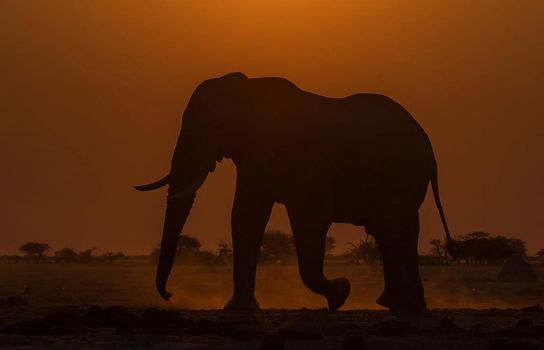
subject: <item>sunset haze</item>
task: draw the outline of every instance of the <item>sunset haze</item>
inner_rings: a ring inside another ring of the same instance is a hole
[[[182,113],[195,87],[204,80],[239,70],[249,77],[274,76],[287,78],[303,90],[337,98],[365,91],[387,95],[403,105],[428,132],[438,160],[442,201],[454,236],[478,230],[526,240],[530,255],[544,246],[543,184],[544,172],[544,2],[494,1],[163,1],[0,1],[0,152],[2,167],[0,186],[0,254],[15,254],[20,245],[29,241],[47,242],[56,249],[67,247],[119,251],[131,254],[148,254],[160,242],[166,191],[138,194],[132,186],[153,181],[167,174],[182,121]],[[230,215],[237,173],[231,160],[223,160],[201,189],[183,232],[197,237],[207,249],[215,249],[219,240],[230,240]],[[429,239],[444,237],[438,214],[429,194],[421,210],[420,250],[427,252]],[[337,240],[337,254],[363,237],[363,228],[337,223],[330,232]],[[268,227],[291,231],[284,207],[276,205]]]

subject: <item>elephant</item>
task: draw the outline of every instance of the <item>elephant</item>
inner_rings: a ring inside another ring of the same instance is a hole
[[[184,111],[181,130],[173,155],[169,174],[156,182],[136,187],[139,191],[149,191],[168,185],[167,201],[156,280],[157,291],[166,301],[171,297],[165,286],[173,264],[178,239],[193,204],[197,190],[222,159],[231,159],[236,168],[236,190],[231,216],[234,292],[224,308],[231,310],[258,310],[259,305],[254,295],[256,271],[262,238],[274,203],[282,203],[286,208],[297,253],[299,273],[304,284],[312,291],[325,297],[330,310],[336,310],[343,305],[350,293],[350,282],[345,278],[327,279],[323,270],[326,235],[332,223],[347,223],[363,227],[367,233],[375,237],[383,259],[384,289],[377,303],[394,311],[427,309],[418,267],[419,208],[423,201],[430,183],[446,235],[448,250],[454,255],[453,243],[439,197],[436,159],[428,136],[411,114],[395,101],[385,96],[371,93],[360,93],[340,98],[324,97],[301,89],[287,79],[276,77],[249,78],[242,73],[237,72],[203,81],[194,91]]]

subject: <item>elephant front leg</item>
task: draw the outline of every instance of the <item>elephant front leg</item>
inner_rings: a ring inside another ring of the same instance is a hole
[[[254,310],[259,309],[258,303],[254,296],[256,268],[258,261],[262,239],[266,225],[269,219],[272,207],[274,202],[261,193],[264,193],[250,183],[252,181],[244,181],[243,176],[238,177],[236,192],[231,218],[233,249],[233,276],[234,288],[233,295],[224,308],[231,310]]]
[[[292,228],[297,253],[300,276],[305,285],[314,292],[325,296],[328,302],[329,310],[334,311],[341,307],[349,295],[350,291],[350,281],[344,278],[338,278],[330,280],[326,278],[323,271],[326,239],[326,235],[331,224],[331,221],[324,219],[328,216],[318,210],[310,210],[311,207],[303,208],[297,208],[289,205],[287,208]]]

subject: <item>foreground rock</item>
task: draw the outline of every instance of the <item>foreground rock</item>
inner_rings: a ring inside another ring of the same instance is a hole
[[[511,341],[503,339],[495,339],[490,342],[488,346],[488,350],[537,350],[538,346],[525,342],[515,341]]]
[[[342,342],[341,344],[343,349],[346,350],[366,350],[367,348],[363,336],[359,335],[350,335],[346,337],[345,337]]]
[[[122,349],[145,348],[174,348],[231,349],[237,348],[274,350],[295,349],[402,349],[415,348],[419,350],[452,349],[467,349],[467,344],[474,344],[469,348],[498,350],[505,349],[533,349],[544,345],[544,313],[535,308],[525,311],[513,309],[459,310],[432,310],[426,318],[400,319],[386,311],[368,310],[329,313],[316,310],[263,310],[251,316],[230,314],[217,310],[177,310],[156,308],[134,309],[117,306],[92,306],[87,308],[68,307],[40,316],[35,312],[27,319],[16,318],[5,319],[6,315],[20,315],[10,310],[11,314],[0,315],[0,320],[6,320],[4,326],[0,328],[0,347],[25,348],[46,348],[53,344],[58,348],[68,349],[81,348],[111,348]]]

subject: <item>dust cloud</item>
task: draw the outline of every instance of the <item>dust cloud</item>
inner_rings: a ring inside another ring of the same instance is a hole
[[[174,297],[169,302],[163,301],[154,289],[155,265],[146,261],[123,261],[112,265],[92,264],[0,264],[0,299],[19,294],[34,307],[55,307],[61,305],[82,305],[97,304],[142,307],[152,306],[191,309],[221,309],[232,293],[231,266],[175,266],[168,286]],[[500,266],[471,266],[467,265],[433,266],[423,265],[421,269],[428,308],[514,308],[540,303],[544,292],[544,267],[537,265],[536,269],[541,282],[519,284],[497,282]],[[318,309],[326,307],[325,299],[306,288],[299,277],[296,265],[278,266],[258,266],[256,286],[256,295],[262,308],[269,309]],[[384,309],[375,303],[383,288],[383,276],[380,264],[358,266],[327,263],[326,273],[329,278],[344,276],[352,282],[351,294],[341,310],[369,309]]]

